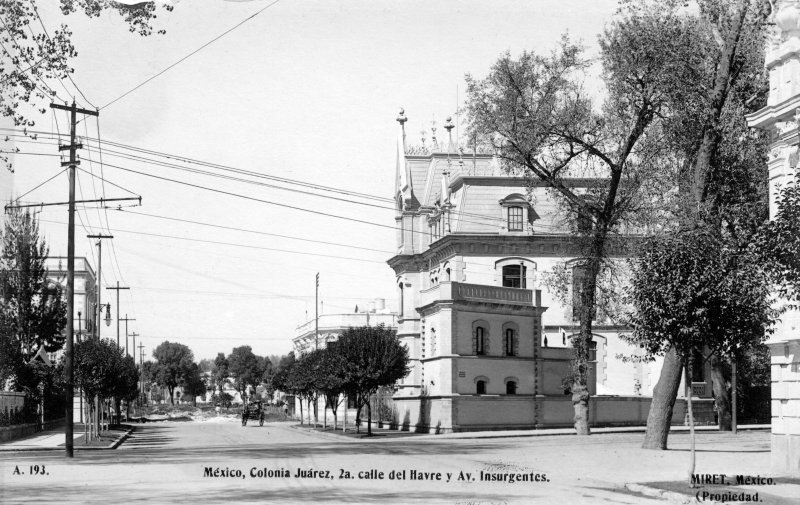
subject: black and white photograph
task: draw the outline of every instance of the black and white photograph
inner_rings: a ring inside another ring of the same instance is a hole
[[[800,0],[0,0],[0,496],[0,504],[172,503],[494,505],[521,504],[799,504],[800,489]]]

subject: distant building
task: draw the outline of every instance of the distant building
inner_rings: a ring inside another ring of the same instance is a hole
[[[337,341],[342,332],[352,327],[385,325],[388,329],[397,329],[397,314],[389,311],[386,307],[384,299],[377,299],[360,310],[348,313],[319,314],[318,320],[312,319],[296,327],[295,336],[292,340],[296,357],[305,352],[309,352],[317,348],[325,348],[328,342]]]
[[[96,306],[96,274],[85,257],[76,257],[74,264],[74,305],[73,322],[75,334],[78,340],[91,333],[94,325]],[[62,285],[65,294],[66,294],[67,272],[67,257],[50,257],[45,260],[45,265],[49,279]]]

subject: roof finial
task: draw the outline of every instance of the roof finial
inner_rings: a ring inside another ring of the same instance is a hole
[[[436,136],[436,129],[437,131],[435,118],[434,118],[431,123],[432,138],[432,142],[433,146],[434,149],[438,147],[438,144]]]
[[[447,130],[449,139],[448,150],[448,158],[451,151],[453,143],[452,142],[452,129],[454,128],[454,124],[452,122],[452,117],[448,116],[446,119],[445,128]]]
[[[421,141],[423,149],[425,146],[425,140],[426,131],[423,126],[423,128],[420,131],[421,137]]]
[[[402,132],[403,146],[405,152],[406,137],[405,133],[404,124],[408,120],[404,112],[404,108],[400,107],[398,116],[395,120],[400,124]]]

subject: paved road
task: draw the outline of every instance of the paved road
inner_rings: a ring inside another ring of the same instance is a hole
[[[291,428],[285,422],[242,428],[236,421],[224,423],[157,423],[141,425],[119,449],[112,451],[77,451],[74,461],[66,462],[61,452],[0,453],[0,502],[5,503],[311,503],[436,503],[459,504],[545,503],[664,503],[625,492],[621,486],[625,483],[679,479],[685,476],[688,460],[686,435],[673,435],[670,451],[644,451],[639,448],[642,434],[604,434],[586,438],[571,436],[483,439],[438,439],[434,436],[359,440],[334,437]],[[698,473],[764,473],[769,461],[768,433],[740,433],[736,439],[724,434],[702,434],[699,442]],[[480,472],[496,475],[539,475],[542,482],[480,482]],[[48,475],[26,475],[33,464],[44,465]],[[321,478],[297,476],[301,472],[330,472]],[[391,471],[405,472],[405,479],[388,479]],[[14,474],[18,467],[25,475]]]

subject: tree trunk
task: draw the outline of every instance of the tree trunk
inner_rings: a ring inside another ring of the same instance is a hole
[[[116,423],[117,425],[121,424],[121,406],[122,400],[119,398],[115,398]]]
[[[368,436],[372,436],[371,425],[372,418],[371,415],[371,403],[369,400],[367,403],[368,423],[367,427],[368,429]]]
[[[302,426],[304,421],[303,410],[303,400],[301,397],[299,402],[300,408],[300,418],[301,424]]]
[[[346,433],[347,413],[348,404],[348,400],[347,395],[344,395],[344,401],[343,399],[344,407],[343,411],[344,409],[343,415],[344,413],[343,420],[343,433]]]
[[[688,475],[688,482],[690,487],[694,487],[693,475],[694,475],[696,464],[695,441],[695,435],[692,402],[692,391],[691,384],[693,359],[690,357],[687,361],[685,378],[687,395],[687,404],[690,432],[690,465]]]
[[[670,349],[665,355],[659,379],[654,389],[652,401],[648,416],[645,438],[642,447],[646,449],[656,449],[663,450],[667,449],[667,443],[673,410],[681,379],[682,365],[674,349]]]
[[[170,398],[170,402],[173,407],[174,405],[174,389],[173,387],[169,387],[168,389]]]
[[[732,431],[732,417],[730,397],[730,392],[723,371],[723,363],[721,359],[715,355],[710,358],[712,387],[718,418],[719,431]]]
[[[363,405],[359,401],[356,411],[356,416],[355,420],[356,432],[358,435],[360,432],[360,422],[361,410]]]

